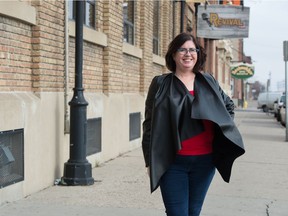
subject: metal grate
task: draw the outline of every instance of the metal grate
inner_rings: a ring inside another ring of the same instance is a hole
[[[16,130],[4,131],[0,132],[0,188],[13,184],[20,181],[24,180],[24,136],[23,129],[18,129]]]
[[[102,124],[102,119],[100,118],[94,118],[92,119],[88,119],[87,122],[87,135],[86,152],[86,156],[91,155],[96,153],[101,152],[102,147],[101,146],[101,142],[102,138],[101,134],[102,128],[101,130]]]
[[[140,133],[141,121],[140,123],[141,119],[140,112],[136,112],[138,113],[130,113],[129,118],[129,141],[139,138],[140,138]]]

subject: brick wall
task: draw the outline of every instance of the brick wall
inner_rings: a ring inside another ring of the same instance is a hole
[[[140,15],[141,19],[140,28],[141,49],[143,50],[143,58],[141,62],[141,91],[143,92],[147,89],[150,84],[151,80],[153,76],[152,61],[153,53],[152,55],[153,46],[152,42],[153,34],[153,24],[152,26],[153,18],[153,2],[151,1],[140,1],[141,5],[141,11]]]
[[[41,91],[63,91],[64,65],[64,23],[65,25],[64,12],[65,8],[64,2],[60,1],[46,1],[33,1],[32,5],[37,8],[37,25],[32,27],[32,74],[33,82],[32,87],[34,92]]]
[[[0,91],[32,91],[32,82],[31,73],[32,75],[31,64],[32,60],[31,55],[32,48],[31,43],[31,26],[6,17],[0,16],[0,76]]]
[[[166,4],[162,3],[161,7],[162,11],[163,17],[160,18],[161,22],[160,21],[161,31],[162,32],[161,35],[162,43],[160,47],[161,47],[161,54],[164,58],[169,44],[172,41],[173,37],[174,28],[173,25],[174,25],[173,18],[173,8],[175,3],[172,2],[174,1],[168,1]]]
[[[140,91],[140,86],[139,88],[140,80],[140,70],[141,72],[140,64],[140,60],[134,57],[127,55],[124,56],[122,74],[123,92],[132,93],[139,93]]]
[[[108,46],[104,48],[103,56],[104,60],[103,77],[104,87],[103,91],[107,94],[109,93],[122,92],[122,67],[123,63],[122,52],[123,22],[122,5],[121,1],[111,0],[113,1],[103,1],[103,29],[104,33],[108,35]],[[121,20],[121,22],[118,21]]]
[[[43,0],[39,1],[25,1],[25,3],[35,7],[37,12],[36,25],[31,25],[0,15],[0,91],[30,91],[35,92],[48,91],[64,91],[65,59],[65,2],[61,0],[56,1]],[[142,93],[146,92],[154,75],[166,72],[165,66],[154,65],[152,52],[153,12],[153,1],[135,1],[135,47],[141,50],[143,56],[137,57],[123,53],[123,0],[97,0],[96,5],[96,31],[104,33],[107,37],[107,46],[99,46],[88,41],[84,41],[83,72],[83,84],[86,92],[95,92],[114,93],[125,92]],[[160,0],[160,27],[159,31],[160,39],[160,56],[164,57],[169,43],[180,30],[181,2]],[[73,88],[75,72],[75,38],[70,36],[69,43],[69,89]],[[207,42],[208,53],[207,70],[213,72],[213,61],[212,45]],[[190,2],[191,11],[195,10],[194,5]]]
[[[103,90],[103,49],[100,47],[91,43],[84,41],[83,44],[83,68],[82,72],[83,76],[83,87],[85,90],[85,92],[102,92]],[[70,37],[69,42],[69,82],[68,80],[69,88],[72,89],[75,85],[75,38]]]
[[[26,3],[36,8],[36,25],[30,25],[16,20],[1,16],[0,28],[1,34],[0,51],[1,49],[0,58],[1,63],[0,70],[0,89],[4,91],[16,91],[47,92],[64,91],[65,61],[65,1],[44,1],[26,1]],[[135,47],[141,50],[142,54],[141,58],[130,56],[123,52],[123,12],[122,5],[123,1],[115,0],[109,1],[101,0],[96,2],[96,30],[107,35],[107,46],[103,47],[84,40],[83,55],[83,86],[86,92],[101,92],[108,93],[131,92],[135,93],[146,92],[154,75],[164,73],[166,70],[165,66],[154,66],[152,49],[153,15],[153,1],[135,1]],[[174,3],[170,1],[160,1],[160,17],[160,56],[164,57],[167,47],[173,36],[172,33],[179,31],[180,16],[180,4]],[[75,64],[75,37],[69,37],[69,88],[74,88]],[[176,13],[174,24],[172,14],[174,4]]]

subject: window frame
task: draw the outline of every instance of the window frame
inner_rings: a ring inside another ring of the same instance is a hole
[[[153,54],[158,55],[159,55],[160,51],[159,45],[160,45],[160,38],[159,34],[160,22],[160,12],[159,14],[160,8],[160,1],[154,1],[153,6]],[[154,29],[155,25],[157,25],[157,29],[155,33]],[[154,23],[157,22],[156,24]],[[155,12],[156,10],[156,14]],[[158,8],[155,8],[156,7]]]
[[[83,24],[88,27],[94,29],[96,29],[96,1],[94,0],[85,0],[84,9],[84,17]],[[69,0],[68,5],[68,16],[69,20],[74,20],[75,22],[76,16],[76,1],[70,0]],[[89,19],[90,13],[87,13],[87,5],[92,6],[92,24],[89,23]]]
[[[134,45],[135,43],[135,2],[133,1],[129,1],[129,0],[123,2],[123,41],[130,44]],[[132,16],[132,20],[130,21],[127,19],[129,14],[129,10],[128,12],[129,7],[129,3],[131,3],[133,4],[132,9],[133,11],[131,12]],[[127,8],[126,10],[125,8],[125,4],[127,4]],[[125,15],[125,9],[127,12]],[[132,35],[131,36],[131,37],[128,36]]]

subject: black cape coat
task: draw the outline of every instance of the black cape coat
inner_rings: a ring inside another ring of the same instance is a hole
[[[223,91],[212,75],[208,73],[197,73],[195,77],[194,86],[194,95],[193,97],[185,86],[173,73],[156,76],[151,82],[145,104],[145,119],[143,123],[143,129],[142,146],[146,167],[149,167],[150,173],[150,184],[151,192],[157,189],[161,177],[166,171],[174,160],[177,152],[181,149],[181,141],[198,134],[204,130],[202,119],[213,121],[215,125],[215,133],[213,143],[213,160],[214,164],[224,181],[229,182],[231,174],[232,166],[234,160],[245,152],[242,138],[233,120],[234,116],[234,103]]]

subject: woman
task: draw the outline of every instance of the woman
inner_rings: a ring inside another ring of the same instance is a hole
[[[201,72],[206,60],[206,55],[204,50],[191,34],[181,33],[171,42],[165,57],[167,68],[172,72],[170,73],[154,77],[150,85],[145,105],[145,119],[143,123],[143,136],[142,145],[145,162],[150,177],[151,193],[160,186],[167,216],[196,216],[200,215],[203,202],[215,172],[215,168],[219,171],[224,181],[229,182],[233,161],[245,152],[241,135],[233,122],[234,112],[234,103],[223,91],[216,80],[208,73]]]

